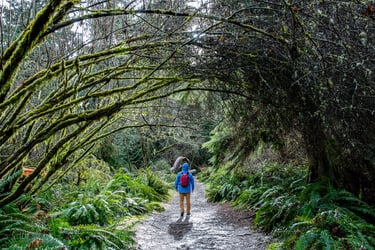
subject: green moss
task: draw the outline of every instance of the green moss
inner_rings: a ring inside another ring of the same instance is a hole
[[[30,24],[14,43],[9,47],[12,51],[8,50],[4,53],[8,55],[7,56],[8,60],[4,61],[4,65],[2,74],[0,76],[0,101],[3,101],[11,86],[17,73],[20,66],[24,59],[27,55],[33,49],[41,42],[41,38],[43,34],[48,27],[51,23],[56,10],[57,10],[63,1],[61,0],[60,1],[56,0],[57,1],[51,1],[38,13],[34,19]]]

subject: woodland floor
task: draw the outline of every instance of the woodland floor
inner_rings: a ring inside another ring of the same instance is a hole
[[[136,250],[148,250],[152,249],[159,250],[172,250],[176,249],[180,250],[205,249],[228,249],[239,250],[246,249],[261,250],[266,248],[266,244],[270,241],[270,237],[255,231],[251,229],[251,213],[236,210],[227,204],[220,204],[210,203],[206,202],[204,186],[197,181],[195,191],[191,197],[191,216],[180,219],[178,195],[177,192],[170,201],[166,204],[164,212],[154,212],[148,217],[135,227],[136,237]]]

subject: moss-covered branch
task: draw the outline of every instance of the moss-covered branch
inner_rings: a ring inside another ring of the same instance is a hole
[[[28,54],[33,49],[40,43],[40,39],[43,35],[49,26],[52,24],[55,12],[58,10],[65,1],[61,0],[54,1],[50,1],[37,15],[33,21],[29,25],[25,30],[13,44],[7,50],[4,57],[2,62],[3,66],[0,76],[0,104],[5,100],[5,96],[7,95],[16,74],[20,66],[24,59]]]
[[[36,74],[32,77],[24,81],[7,99],[0,102],[0,110],[4,109],[7,106],[19,100],[22,95],[29,91],[32,91],[42,84],[52,80],[58,76],[63,72],[69,70],[75,70],[75,67],[77,67],[77,62],[79,63],[78,67],[82,68],[97,64],[103,61],[116,56],[123,56],[131,52],[138,51],[145,49],[160,48],[167,45],[172,43],[170,42],[161,41],[156,43],[149,43],[138,45],[130,46],[126,46],[122,43],[111,49],[106,50],[96,53],[83,55],[71,60],[63,61],[56,63],[48,68],[41,71]]]
[[[73,132],[67,135],[60,140],[53,146],[39,163],[36,167],[33,172],[22,181],[17,188],[5,197],[0,200],[0,207],[1,207],[13,201],[18,198],[21,194],[28,192],[26,191],[32,187],[28,187],[32,182],[36,178],[37,178],[42,171],[45,167],[63,146],[71,140],[72,140],[86,129],[90,122],[88,122],[82,126],[77,127]]]

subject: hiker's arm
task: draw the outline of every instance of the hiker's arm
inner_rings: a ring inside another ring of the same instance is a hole
[[[195,185],[194,180],[194,178],[191,174],[191,184],[192,192],[194,192],[195,187],[194,183]]]
[[[179,177],[179,173],[176,177],[175,182],[175,188],[177,192],[178,190],[178,185]]]

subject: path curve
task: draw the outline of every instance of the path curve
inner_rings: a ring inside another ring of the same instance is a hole
[[[243,218],[236,216],[235,218],[228,214],[228,209],[232,209],[231,215],[234,209],[219,204],[207,203],[205,196],[205,191],[203,185],[196,181],[196,187],[194,192],[191,197],[191,214],[190,218],[184,217],[181,221],[179,213],[178,197],[177,193],[173,196],[172,200],[165,205],[165,211],[161,212],[154,212],[148,217],[135,227],[136,238],[136,250],[148,250],[152,249],[159,250],[186,250],[197,249],[201,250],[210,249],[231,249],[236,250],[240,249],[259,250],[266,249],[266,242],[269,242],[270,238],[260,233],[253,231],[248,227],[250,223],[249,216]]]

